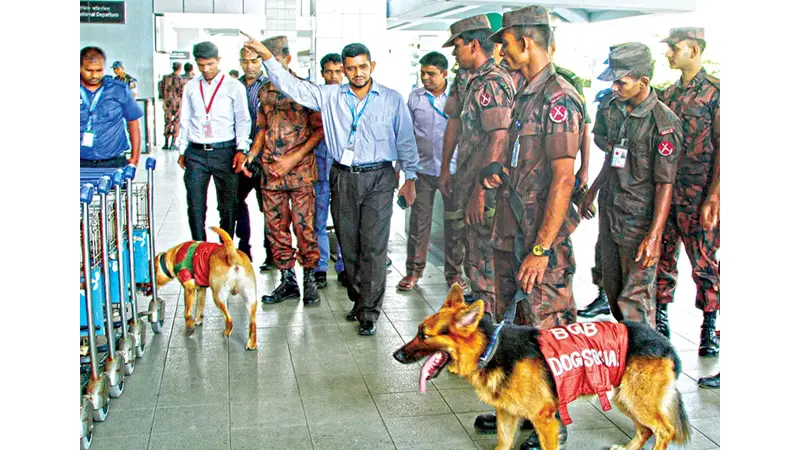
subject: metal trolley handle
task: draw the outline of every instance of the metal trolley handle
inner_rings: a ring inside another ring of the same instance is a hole
[[[80,189],[80,202],[86,204],[91,204],[94,194],[94,190],[95,191],[94,187],[91,183],[87,183],[82,185]]]

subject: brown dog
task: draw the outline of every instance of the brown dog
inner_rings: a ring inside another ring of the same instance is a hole
[[[195,241],[187,241],[155,256],[156,272],[158,286],[164,285],[176,277],[184,287],[186,335],[191,335],[197,326],[202,325],[205,304],[206,288],[211,288],[214,301],[225,317],[226,327],[224,334],[227,338],[231,334],[233,325],[226,304],[230,296],[241,294],[245,297],[250,314],[249,337],[246,350],[257,350],[255,314],[257,306],[256,285],[254,271],[250,261],[246,254],[236,249],[228,233],[218,227],[209,227],[222,238],[223,244]],[[195,297],[197,297],[197,311],[196,320],[192,315],[194,308]]]
[[[469,305],[464,302],[461,286],[454,284],[443,306],[421,323],[416,337],[394,353],[394,358],[404,364],[414,363],[428,357],[420,372],[420,389],[425,391],[425,383],[439,374],[446,365],[451,373],[465,377],[473,386],[479,398],[497,409],[497,449],[511,449],[522,418],[528,419],[534,424],[542,450],[557,450],[559,446],[559,422],[556,411],[569,420],[566,405],[573,397],[566,395],[559,402],[559,384],[582,378],[580,370],[595,374],[607,369],[612,377],[595,376],[591,381],[614,391],[613,403],[635,423],[637,433],[624,450],[639,450],[654,433],[656,435],[654,450],[665,450],[670,442],[683,443],[689,441],[691,429],[683,403],[675,382],[680,370],[680,360],[668,340],[647,325],[635,323],[583,323],[541,331],[535,328],[495,323],[488,315],[484,317],[484,304],[480,299]],[[589,345],[584,351],[549,357],[553,340],[547,334],[566,341]],[[605,351],[597,352],[590,344],[595,337],[611,336]],[[603,387],[601,403],[610,408]],[[570,341],[569,333],[579,336],[575,341]],[[611,450],[623,450],[621,446],[614,445]],[[608,335],[599,330],[614,330]]]

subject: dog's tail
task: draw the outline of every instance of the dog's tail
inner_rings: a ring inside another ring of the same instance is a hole
[[[224,230],[220,228],[211,226],[210,229],[219,235],[222,240],[224,247],[226,251],[227,263],[232,266],[233,266],[236,261],[238,256],[238,252],[231,238],[228,233]]]
[[[690,441],[691,437],[691,428],[689,420],[681,394],[675,385],[672,386],[673,391],[668,408],[670,419],[675,430],[675,435],[672,441],[678,444],[684,444]]]

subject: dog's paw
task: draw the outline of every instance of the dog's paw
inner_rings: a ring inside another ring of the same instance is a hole
[[[195,321],[195,326],[202,326],[203,324],[203,317],[201,317],[196,320]]]
[[[185,332],[185,336],[190,336],[194,333],[195,329],[195,326],[193,325],[191,326],[187,326]]]
[[[258,349],[257,344],[253,343],[254,344],[248,343],[245,347],[247,351],[255,351]]]
[[[622,445],[612,445],[609,450],[626,450],[626,447]]]

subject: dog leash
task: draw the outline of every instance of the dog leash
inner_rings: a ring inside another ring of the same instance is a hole
[[[493,358],[496,352],[498,345],[499,341],[499,337],[501,330],[505,327],[505,322],[500,322],[493,332],[490,342],[486,350],[479,360],[478,367],[480,369],[484,369]]]

